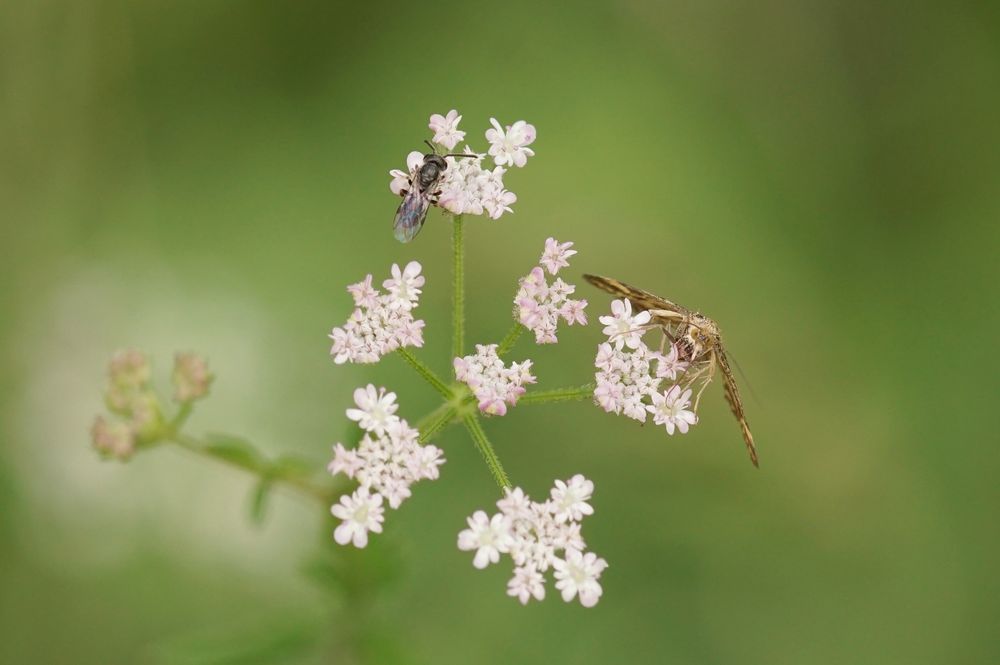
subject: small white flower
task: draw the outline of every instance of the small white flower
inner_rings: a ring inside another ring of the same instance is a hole
[[[593,514],[593,507],[587,503],[593,494],[594,485],[592,481],[588,480],[581,474],[576,474],[567,483],[556,479],[555,486],[551,491],[551,510],[556,521],[560,523],[570,520],[579,521],[585,516]]]
[[[435,480],[439,477],[439,468],[445,461],[442,450],[433,445],[420,446],[420,450],[413,460],[413,465],[412,469],[415,475],[421,478]]]
[[[374,385],[369,384],[364,388],[359,388],[354,391],[354,398],[358,408],[346,410],[346,414],[348,418],[357,422],[362,429],[369,432],[373,432],[378,436],[383,436],[387,427],[398,421],[398,417],[393,415],[399,407],[395,404],[396,394],[392,392],[386,393],[385,388],[376,389]]]
[[[391,278],[384,281],[383,285],[393,297],[389,307],[410,310],[419,300],[421,289],[425,282],[425,278],[419,274],[423,268],[419,262],[410,261],[402,272],[397,264],[393,264],[391,268]]]
[[[331,508],[331,512],[334,516],[344,521],[334,530],[334,539],[338,544],[345,545],[350,542],[356,547],[361,548],[366,547],[368,540],[368,532],[381,533],[384,510],[381,505],[383,500],[383,496],[377,493],[370,495],[368,487],[362,486],[355,491],[353,495],[342,495],[338,504],[334,504]]]
[[[424,160],[424,154],[418,151],[411,151],[407,156],[406,161],[407,169],[405,172],[398,169],[392,169],[389,173],[392,177],[390,184],[390,190],[394,195],[401,196],[409,189],[412,178]]]
[[[464,139],[466,132],[458,130],[458,125],[462,118],[455,109],[451,109],[445,117],[439,114],[431,114],[428,128],[435,132],[434,136],[432,140],[450,150],[454,149],[455,145]]]
[[[599,321],[606,326],[602,332],[609,336],[619,350],[626,346],[630,348],[637,348],[640,343],[644,328],[650,321],[651,315],[648,311],[641,312],[633,317],[631,301],[625,299],[612,301],[612,315],[599,317]]]
[[[497,501],[497,507],[506,515],[512,519],[520,519],[528,517],[531,513],[532,502],[520,487],[512,489],[507,488],[504,498]]]
[[[560,590],[564,601],[569,602],[578,595],[581,604],[585,607],[594,607],[602,594],[602,588],[598,581],[607,565],[606,561],[592,552],[584,554],[574,549],[567,549],[565,553],[565,559],[557,559],[553,562],[554,574],[556,580],[556,588]]]
[[[343,473],[352,479],[358,471],[363,466],[363,462],[357,454],[356,450],[345,449],[343,445],[339,442],[333,446],[334,456],[332,460],[328,465],[328,472],[332,475]]]
[[[469,528],[459,533],[458,540],[458,546],[460,550],[466,551],[477,550],[472,565],[481,570],[491,563],[498,563],[500,554],[508,552],[512,539],[509,531],[510,527],[509,519],[502,514],[496,514],[492,518],[488,518],[485,512],[480,510],[475,512],[467,521]]]
[[[569,249],[575,243],[571,242],[560,243],[550,236],[545,243],[545,248],[539,262],[553,275],[557,274],[560,268],[569,266],[568,259],[578,251]]]
[[[675,382],[678,375],[683,373],[687,370],[689,363],[679,359],[679,352],[676,344],[672,344],[669,353],[665,356],[658,356],[658,362],[656,374],[658,378],[665,378]]]
[[[512,597],[516,597],[522,605],[526,605],[532,596],[537,600],[543,600],[545,596],[544,576],[531,565],[515,568],[514,575],[508,582],[507,594]]]
[[[528,157],[534,155],[533,149],[526,147],[535,140],[535,127],[522,120],[518,121],[504,129],[495,118],[490,118],[492,129],[487,130],[486,138],[490,143],[489,153],[498,166],[510,165],[521,167],[525,165]]]
[[[657,393],[652,395],[653,404],[645,407],[654,417],[654,423],[658,425],[665,425],[668,435],[673,435],[676,427],[682,434],[687,433],[689,426],[697,423],[697,415],[692,411],[686,408],[690,406],[691,388],[681,392],[681,385],[674,385],[669,390],[662,393]]]

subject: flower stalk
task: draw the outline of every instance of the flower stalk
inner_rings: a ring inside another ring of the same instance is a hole
[[[447,400],[451,400],[454,396],[452,389],[441,379],[425,364],[418,359],[407,349],[402,347],[397,349],[397,353],[430,385]]]
[[[519,404],[539,404],[572,401],[577,401],[592,398],[595,386],[595,384],[591,383],[576,387],[571,387],[554,389],[542,391],[530,391],[520,398]]]
[[[453,295],[452,299],[453,313],[452,321],[453,329],[452,357],[456,358],[464,356],[464,327],[465,321],[464,310],[465,306],[464,289],[464,254],[463,221],[462,215],[454,215],[453,220],[453,231],[452,235],[453,253]]]
[[[497,354],[501,357],[511,351],[523,333],[527,329],[520,323],[515,323],[505,336],[501,341],[497,350]]]
[[[478,418],[475,414],[468,414],[463,419],[466,428],[487,464],[494,478],[501,490],[510,489],[512,485],[491,443],[487,437]]]

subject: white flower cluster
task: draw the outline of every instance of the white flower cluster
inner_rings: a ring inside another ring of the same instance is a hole
[[[568,259],[577,253],[572,247],[572,242],[560,243],[553,238],[548,238],[538,266],[520,280],[519,289],[514,300],[519,322],[533,332],[538,344],[557,343],[556,331],[560,317],[570,325],[577,323],[586,326],[587,320],[585,310],[588,301],[570,299],[569,296],[575,292],[576,287],[557,277],[551,285],[546,281],[544,266],[553,277],[561,268],[569,266]]]
[[[383,500],[394,510],[411,494],[410,485],[422,479],[438,479],[439,466],[445,462],[442,450],[432,445],[421,445],[418,440],[419,432],[395,414],[398,407],[395,393],[369,386],[355,390],[354,397],[357,407],[346,411],[348,418],[357,422],[365,433],[356,449],[346,449],[339,441],[333,448],[334,456],[327,469],[334,475],[341,473],[359,482],[360,486],[352,495],[344,494],[331,508],[332,514],[343,521],[334,532],[334,540],[343,546],[350,542],[360,548],[367,546],[368,532],[381,533],[384,519]]]
[[[688,363],[680,360],[676,345],[671,345],[669,353],[665,355],[649,348],[641,339],[649,328],[650,313],[645,311],[633,316],[630,301],[624,299],[612,301],[612,316],[600,316],[600,322],[605,325],[603,332],[610,337],[608,341],[599,345],[595,360],[596,372],[595,402],[605,410],[644,422],[650,412],[656,425],[664,425],[670,436],[677,430],[685,434],[690,426],[697,423],[697,415],[689,409],[692,391],[676,383],[665,391],[659,391],[663,379],[674,381],[688,369]]]
[[[423,343],[422,331],[425,321],[415,319],[412,310],[417,307],[424,279],[420,274],[422,268],[420,262],[412,261],[401,271],[397,264],[392,265],[390,278],[383,281],[383,287],[389,292],[383,293],[372,287],[372,275],[367,275],[364,281],[348,286],[347,290],[353,297],[356,308],[343,326],[334,328],[329,336],[333,341],[330,353],[338,365],[348,361],[355,363],[375,363],[384,355],[401,347],[412,346],[421,347]]]
[[[486,414],[502,416],[506,414],[508,405],[514,406],[521,395],[526,392],[525,384],[536,383],[536,377],[531,374],[532,360],[526,360],[521,363],[513,362],[508,369],[498,355],[496,343],[490,345],[476,345],[477,354],[453,359],[456,378],[468,385],[477,398],[480,411]]]
[[[483,168],[482,163],[488,153],[477,153],[467,145],[464,152],[475,157],[445,157],[447,167],[439,184],[440,195],[436,202],[438,206],[453,214],[487,215],[494,220],[498,219],[506,212],[512,212],[511,206],[517,199],[516,195],[506,189],[503,178],[507,170],[505,166],[523,167],[534,152],[529,146],[535,139],[535,128],[522,120],[504,129],[496,119],[491,118],[492,129],[486,131],[486,137],[490,144],[488,155],[493,157],[494,169]],[[454,108],[445,116],[436,113],[430,117],[429,127],[434,133],[433,141],[450,152],[465,138],[465,132],[457,129],[462,117]],[[407,170],[391,169],[390,190],[398,196],[408,188],[412,179],[424,161],[424,154],[415,151],[408,154],[406,161]]]
[[[591,552],[585,553],[586,545],[581,535],[581,520],[594,512],[589,502],[594,488],[593,482],[578,474],[567,481],[556,480],[547,501],[533,502],[519,487],[509,491],[496,504],[500,512],[490,517],[481,509],[467,519],[468,528],[458,534],[458,548],[464,551],[475,551],[473,565],[480,569],[499,561],[501,554],[509,554],[515,566],[513,576],[508,583],[507,594],[525,604],[532,598],[542,600],[545,596],[545,572],[553,568],[557,588],[567,603],[577,597],[584,607],[594,607],[603,592],[598,580],[608,563]]]

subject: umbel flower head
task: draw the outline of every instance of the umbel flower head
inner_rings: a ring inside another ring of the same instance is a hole
[[[454,359],[453,363],[457,379],[468,385],[476,397],[480,411],[489,415],[504,416],[507,411],[507,407],[516,405],[518,398],[526,392],[525,384],[536,383],[536,377],[530,373],[532,361],[528,360],[521,363],[511,363],[510,367],[506,367],[497,352],[498,344],[476,345],[477,354]]]
[[[480,509],[467,519],[468,528],[458,534],[458,548],[464,551],[474,551],[473,566],[481,569],[498,562],[503,554],[509,555],[514,565],[514,574],[508,583],[507,594],[525,605],[531,599],[542,600],[545,596],[545,573],[552,568],[557,587],[566,603],[577,597],[584,607],[594,607],[603,592],[599,580],[608,563],[590,551],[585,553],[586,545],[581,535],[581,520],[594,512],[590,502],[595,485],[578,473],[567,481],[557,480],[545,502],[533,502],[520,488],[510,489],[496,505],[500,512],[490,516]]]
[[[97,416],[91,428],[91,438],[94,448],[105,457],[127,460],[141,447],[159,441],[166,432],[166,422],[163,415],[163,406],[151,384],[151,366],[145,354],[132,349],[115,352],[108,365],[108,384],[105,394],[105,401],[112,417]],[[206,394],[212,379],[204,359],[194,354],[176,354],[173,376],[176,400],[186,405]]]
[[[423,345],[422,330],[425,322],[414,318],[412,311],[418,306],[424,278],[420,273],[422,268],[420,263],[412,260],[402,271],[396,263],[392,265],[390,278],[385,280],[382,285],[388,293],[383,293],[372,287],[372,275],[367,275],[364,281],[347,286],[348,292],[353,296],[356,307],[344,325],[333,328],[329,336],[333,341],[330,352],[335,363],[375,363],[383,356],[401,347]]]
[[[384,503],[395,510],[411,495],[410,485],[423,479],[438,479],[439,467],[445,460],[439,447],[419,444],[419,432],[397,416],[396,394],[370,384],[354,392],[355,408],[347,409],[346,416],[358,424],[364,433],[357,447],[350,450],[338,442],[333,448],[334,456],[327,469],[334,475],[341,473],[358,481],[360,487],[351,494],[344,494],[331,509],[332,514],[343,521],[334,532],[335,541],[343,545],[351,543],[360,548],[367,544],[368,532],[380,533],[384,519]]]
[[[598,346],[595,362],[596,368],[594,398],[596,403],[606,411],[624,415],[642,422],[652,413],[655,425],[663,425],[671,436],[677,431],[683,434],[697,422],[697,415],[690,408],[692,389],[682,385],[688,366],[687,362],[680,360],[677,345],[671,344],[667,354],[650,349],[643,341],[643,336],[651,329],[649,325],[650,315],[647,310],[633,316],[630,301],[625,299],[612,301],[612,315],[599,317],[608,340]],[[668,389],[661,391],[660,386],[665,379],[674,382]]]
[[[445,156],[446,168],[436,191],[432,193],[431,201],[451,214],[486,215],[495,220],[512,210],[510,206],[517,200],[516,195],[505,188],[504,177],[509,166],[523,167],[534,152],[529,146],[535,139],[535,127],[521,120],[504,129],[495,118],[491,118],[492,128],[486,131],[486,139],[490,144],[489,153],[479,153],[466,144],[463,156]],[[466,133],[458,129],[462,116],[453,108],[446,115],[432,114],[428,127],[435,133],[432,140],[446,151],[453,151],[465,137]],[[425,158],[420,151],[412,151],[406,157],[406,170],[394,169],[390,171],[390,189],[394,195],[400,195],[409,188],[413,179]],[[483,163],[488,154],[493,158],[493,168],[485,167]]]
[[[560,243],[553,238],[548,238],[538,265],[521,279],[514,301],[519,322],[534,333],[537,344],[556,343],[558,322],[561,318],[569,325],[579,324],[586,325],[587,319],[585,311],[588,301],[571,299],[576,287],[557,277],[550,285],[545,276],[545,271],[554,276],[562,269],[569,266],[568,259],[577,253],[572,247],[572,242]]]

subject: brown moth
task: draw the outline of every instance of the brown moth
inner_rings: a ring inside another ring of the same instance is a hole
[[[725,396],[735,417],[739,423],[750,458],[755,467],[759,466],[757,453],[743,407],[738,388],[724,349],[718,324],[711,318],[648,292],[612,278],[587,274],[583,277],[593,285],[609,293],[629,300],[636,311],[648,311],[651,315],[650,326],[659,328],[664,333],[664,343],[668,339],[677,346],[681,359],[690,363],[685,379],[685,387],[690,387],[700,380],[701,385],[697,393],[694,408],[696,412],[703,391],[711,381],[717,368],[723,375]]]

